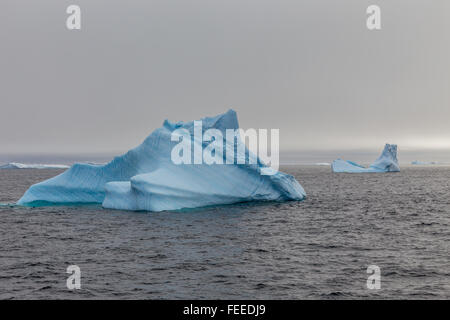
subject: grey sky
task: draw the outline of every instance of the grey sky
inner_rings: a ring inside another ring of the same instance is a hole
[[[138,144],[167,118],[171,120],[191,120],[220,113],[232,108],[237,110],[242,128],[279,128],[282,150],[372,148],[380,151],[385,142],[398,143],[402,148],[450,147],[450,2],[446,0],[321,0],[195,0],[121,1],[103,0],[40,1],[2,0],[0,7],[0,106],[1,110],[0,153],[52,152],[60,153],[125,151]],[[82,31],[70,31],[65,28],[66,7],[77,3],[82,9]],[[382,11],[382,31],[369,31],[366,27],[366,9],[369,4],[378,4]]]

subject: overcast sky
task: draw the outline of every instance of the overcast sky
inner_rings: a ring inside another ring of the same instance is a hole
[[[167,118],[171,120],[191,120],[224,112],[230,108],[236,109],[242,128],[279,128],[282,150],[381,148],[385,142],[398,143],[400,148],[450,148],[450,1],[446,0],[270,0],[159,0],[155,1],[83,0],[2,0],[0,7],[0,153],[61,153],[125,151],[137,145]],[[369,31],[366,27],[366,9],[371,3],[381,6],[382,31]],[[78,4],[82,11],[82,30],[68,31],[65,24],[69,4]]]

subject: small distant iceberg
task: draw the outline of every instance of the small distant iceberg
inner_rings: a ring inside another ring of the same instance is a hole
[[[70,167],[66,165],[56,164],[25,164],[12,162],[4,165],[0,165],[0,169],[66,169]]]
[[[421,161],[414,160],[416,161],[412,161],[411,164],[414,165],[436,165],[440,164],[437,162],[433,162],[435,161],[431,162]]]
[[[397,157],[397,145],[393,144],[386,144],[380,156],[376,159],[374,163],[367,168],[361,165],[354,162],[340,159],[334,160],[332,164],[332,171],[338,173],[370,173],[393,172],[399,172],[400,170]]]
[[[316,166],[329,166],[332,164],[325,162],[318,162],[320,163],[315,163]]]
[[[82,164],[74,164],[70,169],[55,177],[31,186],[17,203],[21,205],[37,206],[49,204],[100,203],[106,208],[139,211],[159,211],[229,204],[251,201],[276,201],[303,200],[306,195],[304,189],[293,176],[273,170],[271,175],[261,174],[270,169],[255,156],[257,160],[255,164],[234,162],[230,164],[204,164],[176,164],[172,161],[171,154],[178,143],[173,140],[172,132],[179,129],[186,133],[187,141],[194,149],[210,147],[210,142],[202,141],[195,138],[195,121],[170,123],[167,119],[161,128],[157,129],[148,136],[142,144],[104,165]],[[236,113],[232,109],[224,114],[202,119],[202,130],[213,129],[224,134],[227,129],[237,130],[239,127]],[[221,149],[215,150],[215,155],[224,161],[227,153],[233,154],[234,159],[249,159],[251,154],[237,135],[233,145],[228,145],[228,139]]]

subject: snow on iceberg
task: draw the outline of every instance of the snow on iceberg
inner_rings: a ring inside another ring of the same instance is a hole
[[[0,169],[66,169],[70,167],[66,165],[54,164],[25,164],[12,162],[4,165],[0,165]]]
[[[332,171],[340,173],[343,172],[347,173],[351,173],[392,172],[399,172],[400,170],[397,158],[397,145],[392,144],[386,144],[381,155],[376,159],[374,163],[367,168],[354,162],[340,159],[334,160],[332,164]]]
[[[173,123],[166,120],[161,128],[157,129],[148,136],[142,144],[104,165],[75,164],[67,171],[55,177],[31,186],[17,203],[23,205],[42,205],[48,203],[62,204],[67,203],[101,203],[106,208],[130,210],[158,211],[228,204],[250,201],[274,201],[303,200],[306,195],[302,187],[293,176],[280,172],[270,175],[260,174],[268,169],[258,158],[256,163],[235,164],[174,164],[170,154],[177,143],[171,140],[174,130],[183,129],[192,134],[194,133],[194,121]],[[239,129],[237,115],[232,109],[224,114],[202,119],[203,130],[216,129],[223,133],[228,129]],[[225,155],[234,147],[234,160],[244,156],[247,161],[252,155],[237,136],[233,142],[237,145],[230,146],[227,141],[219,155],[225,159]],[[209,143],[196,140],[194,134],[190,141],[195,149],[197,144],[206,147]],[[238,150],[244,150],[244,155]]]

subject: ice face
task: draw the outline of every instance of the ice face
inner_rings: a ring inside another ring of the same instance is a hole
[[[51,203],[101,203],[106,208],[130,210],[163,211],[250,201],[274,201],[303,200],[306,195],[302,187],[292,176],[279,172],[272,175],[261,175],[267,168],[258,158],[255,164],[183,164],[175,164],[171,158],[171,153],[177,142],[171,140],[174,130],[183,129],[194,135],[194,121],[173,123],[166,120],[162,127],[150,134],[141,145],[104,165],[76,164],[65,172],[55,177],[31,186],[17,204],[32,205]],[[203,130],[216,129],[225,134],[226,129],[238,129],[237,114],[231,109],[226,114],[202,119]],[[238,137],[235,142],[237,146],[231,146],[227,143],[223,146],[223,150],[234,149],[236,159],[244,157],[248,160],[253,155],[244,147],[244,154],[238,152],[243,143]],[[203,147],[209,143],[196,141],[193,137],[190,142],[195,150],[199,143]],[[227,152],[223,152],[223,158]]]
[[[380,156],[376,159],[374,163],[367,168],[358,164],[354,162],[340,159],[333,161],[332,166],[332,171],[340,173],[340,172],[351,173],[360,173],[393,172],[399,172],[400,170],[398,163],[397,154],[397,145],[386,144]]]

